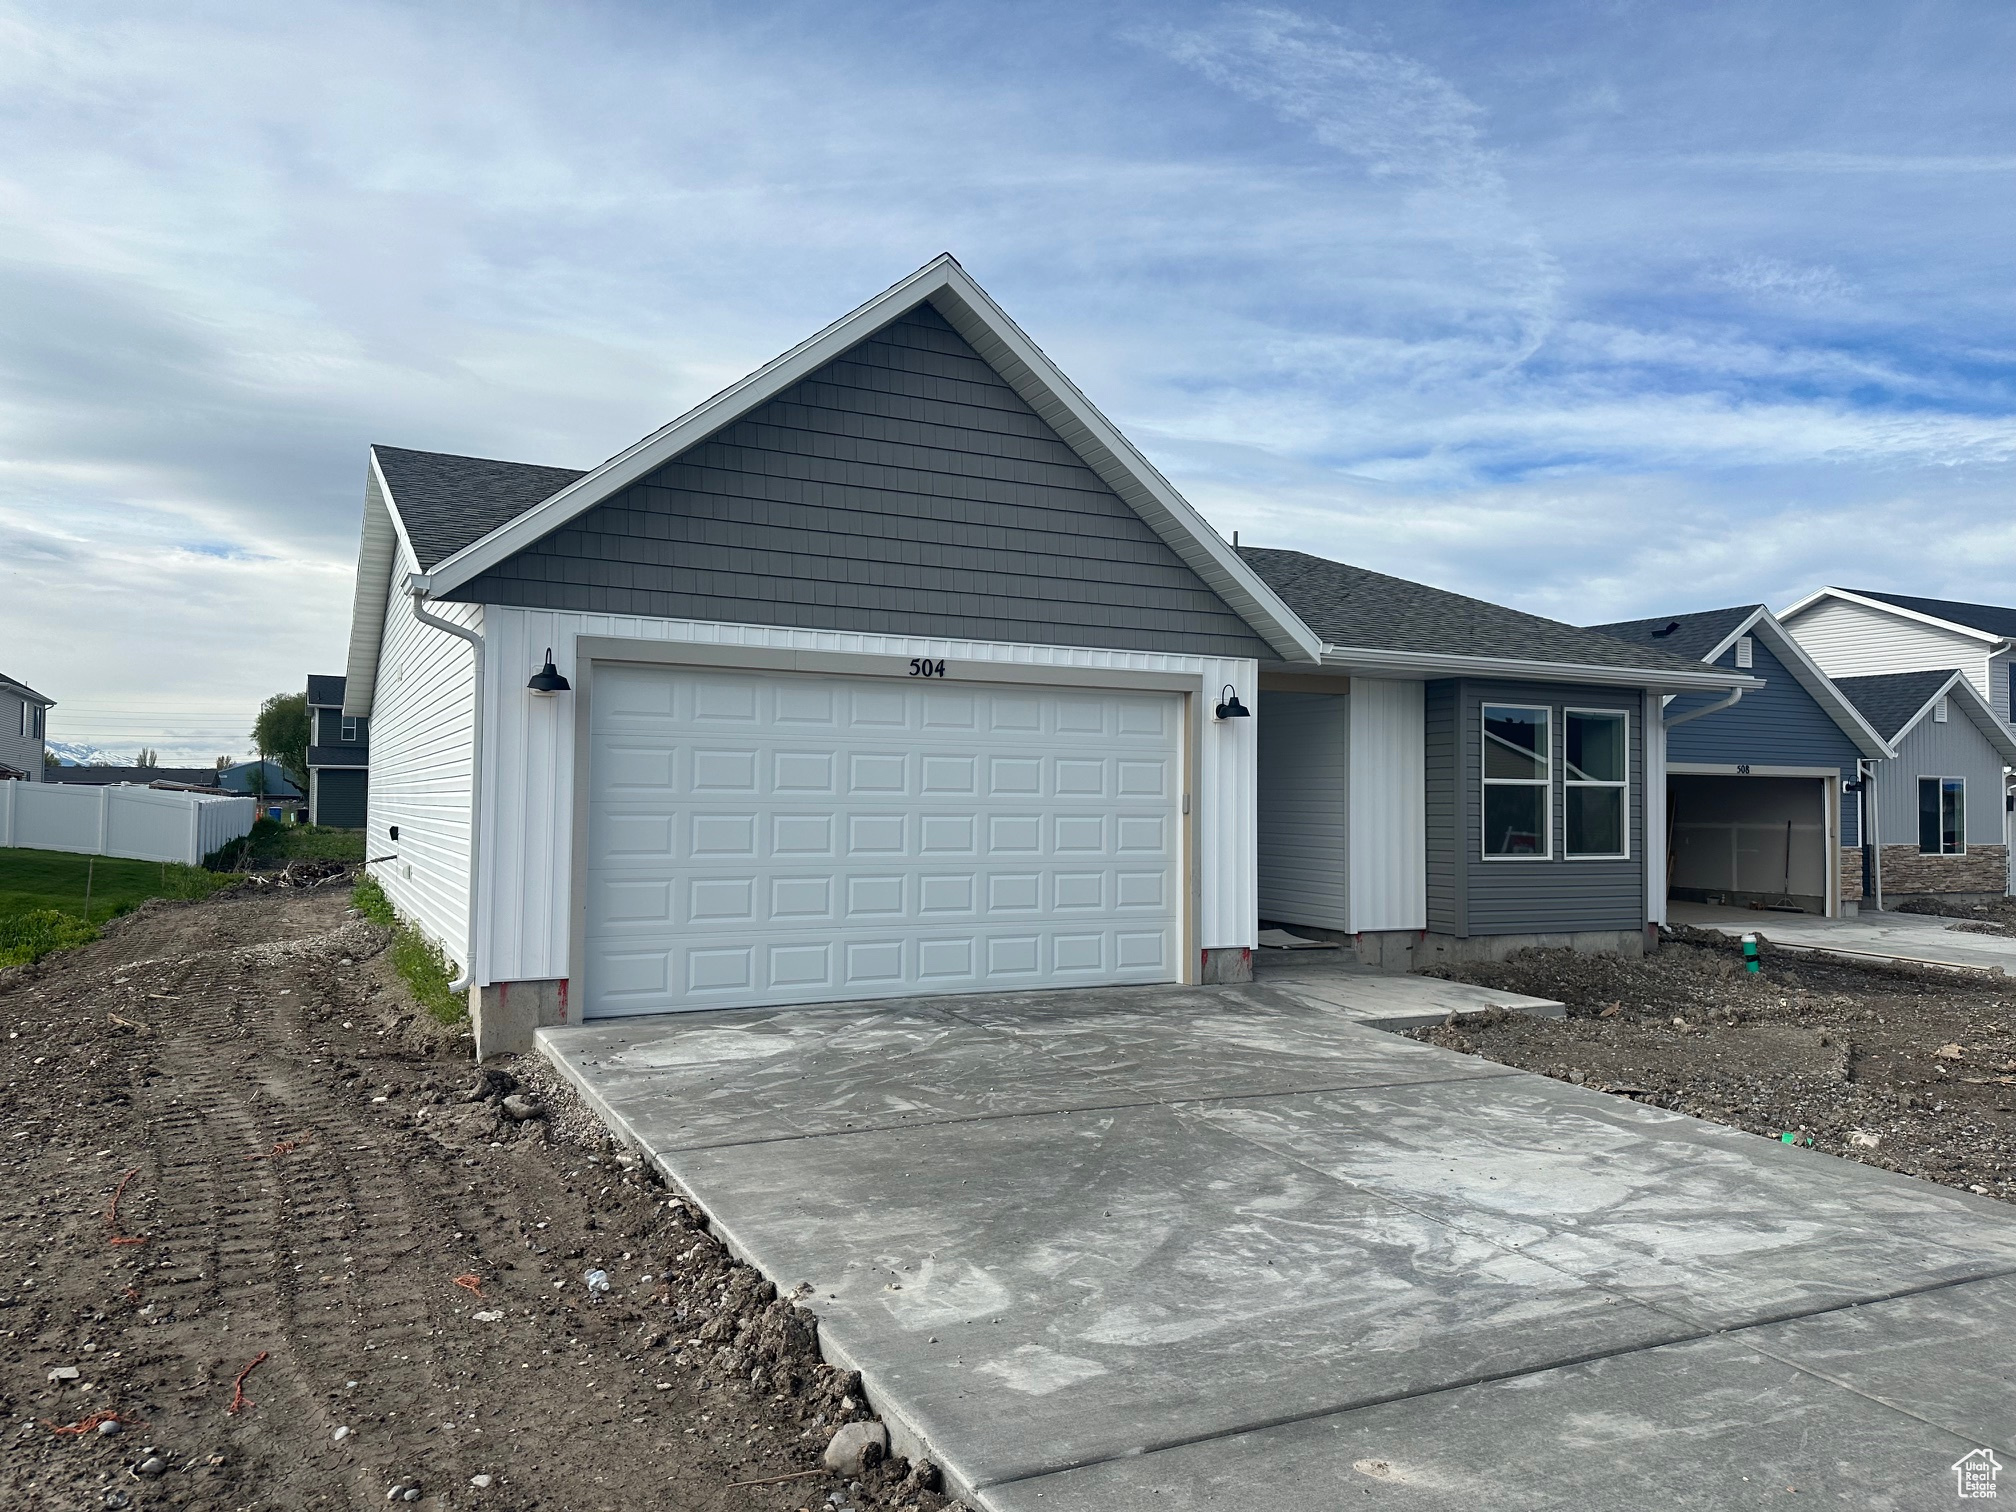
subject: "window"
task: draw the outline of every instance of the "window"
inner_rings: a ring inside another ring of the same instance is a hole
[[[25,701],[21,704],[21,734],[24,738],[39,739],[44,734],[44,710],[40,705]]]
[[[358,735],[358,718],[351,716],[346,716],[341,719],[340,734],[341,741],[345,743],[355,743]]]
[[[1565,710],[1564,796],[1565,854],[1571,858],[1620,858],[1628,856],[1628,717],[1623,711],[1591,711]]]
[[[1482,769],[1483,855],[1487,858],[1545,858],[1551,854],[1551,716],[1548,708],[1489,704],[1482,706]]]
[[[1920,850],[1923,855],[1956,855],[1965,853],[1964,826],[1964,778],[1921,777],[1919,807]]]
[[[1753,638],[1749,636],[1740,636],[1735,643],[1735,666],[1739,669],[1751,669],[1753,665]]]

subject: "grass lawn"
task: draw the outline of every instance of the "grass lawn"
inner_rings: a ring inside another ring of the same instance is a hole
[[[101,923],[151,897],[200,898],[232,884],[234,879],[184,865],[26,849],[0,848],[0,918],[45,910],[83,917],[88,873],[90,884],[90,922]]]
[[[364,859],[364,831],[302,824],[283,824],[264,818],[257,820],[249,837],[249,855],[254,862],[276,862],[294,860],[331,860],[360,861]],[[235,862],[238,848],[234,845],[225,850],[226,862]]]

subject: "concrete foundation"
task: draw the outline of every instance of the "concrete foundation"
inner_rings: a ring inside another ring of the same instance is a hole
[[[1231,985],[1251,982],[1253,978],[1253,950],[1249,947],[1207,948],[1203,953],[1200,983],[1204,985]]]
[[[512,981],[469,989],[470,1014],[478,1062],[496,1055],[527,1053],[534,1049],[534,1030],[562,1026],[578,1022],[570,1010],[566,980]]]
[[[1460,937],[1418,931],[1366,932],[1355,937],[1358,963],[1383,972],[1411,972],[1435,965],[1496,961],[1524,949],[1568,949],[1587,954],[1614,954],[1636,957],[1647,953],[1647,932],[1636,930],[1620,931],[1593,931],[1547,934],[1530,933]]]

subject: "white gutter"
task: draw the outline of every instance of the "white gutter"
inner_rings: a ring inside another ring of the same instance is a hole
[[[1370,676],[1394,676],[1406,678],[1465,676],[1581,683],[1596,683],[1686,692],[1762,688],[1764,681],[1745,673],[1632,668],[1508,658],[1490,658],[1324,645],[1322,663]]]
[[[468,912],[465,953],[467,957],[460,977],[448,985],[451,993],[466,993],[474,981],[478,947],[478,904],[480,880],[479,859],[481,823],[480,799],[484,713],[484,639],[480,633],[425,612],[421,606],[427,594],[425,578],[417,574],[408,580],[413,616],[417,622],[451,634],[468,642],[473,647],[473,664],[470,831],[468,869]]]
[[[1719,712],[1733,706],[1740,700],[1746,690],[1741,687],[1735,687],[1722,699],[1674,717],[1662,719],[1662,727],[1669,731],[1678,726],[1713,713]]]

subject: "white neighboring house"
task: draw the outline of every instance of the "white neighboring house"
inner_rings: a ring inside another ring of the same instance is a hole
[[[21,780],[39,782],[43,780],[47,709],[55,706],[55,701],[0,673],[0,780]]]
[[[394,905],[444,946],[470,992],[479,1053],[528,1047],[533,1026],[595,1016],[1068,986],[1242,980],[1250,971],[1266,870],[1282,878],[1279,921],[1349,933],[1367,960],[1510,949],[1532,941],[1644,949],[1653,878],[1663,877],[1662,696],[1760,686],[1756,678],[1291,551],[1237,551],[1217,535],[959,266],[946,256],[591,472],[372,447],[342,712],[372,722],[367,855]],[[1327,844],[1269,849],[1259,803],[1262,691],[1273,706],[1322,716],[1281,722],[1280,797],[1335,810],[1280,830],[1290,842],[1327,824]]]

